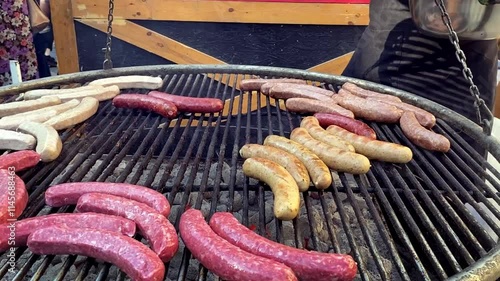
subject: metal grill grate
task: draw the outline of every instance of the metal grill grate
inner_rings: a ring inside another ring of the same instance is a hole
[[[328,190],[319,192],[313,189],[303,194],[304,203],[299,217],[291,222],[275,221],[270,210],[271,191],[254,180],[244,177],[241,171],[242,160],[238,154],[239,148],[246,143],[262,143],[266,136],[272,134],[287,136],[300,122],[300,116],[278,108],[285,103],[236,90],[237,81],[245,75],[215,73],[207,74],[171,71],[164,78],[164,91],[187,96],[215,97],[227,100],[228,114],[183,115],[173,121],[145,112],[114,108],[110,101],[101,103],[99,112],[85,123],[61,133],[64,144],[62,155],[54,162],[40,165],[21,174],[30,193],[29,202],[22,218],[57,212],[72,212],[74,207],[52,208],[44,205],[43,193],[50,185],[74,181],[101,181],[124,182],[148,186],[165,194],[172,205],[170,219],[177,228],[180,216],[187,206],[204,210],[208,218],[216,211],[233,211],[246,226],[255,225],[258,233],[277,241],[297,247],[352,254],[358,264],[359,280],[443,280],[464,270],[493,249],[499,234],[500,176],[452,126],[440,119],[435,129],[452,140],[452,150],[445,155],[419,149],[406,139],[398,126],[369,123],[381,139],[409,146],[414,153],[414,160],[404,166],[372,161],[372,168],[367,175],[334,174],[335,183]],[[127,277],[113,266],[90,258],[74,256],[35,256],[24,247],[16,250],[17,270],[15,275],[9,273],[5,253],[0,258],[0,280],[121,280]],[[216,278],[193,259],[181,243],[180,251],[167,266],[166,280],[212,280]],[[258,107],[254,111],[251,106],[255,99]],[[475,217],[476,211],[484,222]]]

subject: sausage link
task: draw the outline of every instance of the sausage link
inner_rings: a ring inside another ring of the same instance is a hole
[[[343,128],[349,131],[358,135],[364,136],[371,139],[377,139],[375,131],[365,123],[361,121],[338,114],[321,113],[317,113],[313,115],[318,119],[320,126],[326,128],[331,125],[335,125]]]
[[[245,79],[241,80],[239,85],[241,90],[244,91],[250,91],[254,90],[256,91],[260,90],[263,85],[267,83],[275,83],[280,82],[296,84],[307,84],[307,81],[299,79],[287,78],[264,79],[258,78],[253,78],[251,79]]]
[[[427,128],[429,129],[433,127],[436,123],[436,119],[434,115],[431,113],[427,111],[407,103],[381,99],[376,97],[369,97],[366,99],[371,100],[375,100],[392,105],[404,111],[409,111],[414,113],[417,119],[422,126]]]
[[[119,89],[129,89],[133,88],[138,89],[148,89],[153,90],[161,88],[163,84],[163,79],[160,77],[155,77],[139,75],[130,75],[126,76],[122,76],[105,78],[94,80],[87,85],[99,85],[105,87],[111,86],[115,85],[119,87]]]
[[[115,97],[112,102],[115,107],[121,108],[138,109],[152,111],[163,116],[167,118],[173,118],[177,116],[177,107],[171,102],[163,100],[159,98],[142,94],[122,94]]]
[[[425,149],[442,152],[449,152],[451,144],[449,140],[444,136],[427,129],[421,125],[413,112],[406,111],[401,118],[400,123],[401,128],[406,137],[416,145],[421,147]]]
[[[314,138],[327,144],[334,147],[347,151],[355,152],[354,148],[351,144],[340,138],[328,132],[319,125],[319,121],[315,117],[309,116],[302,119],[300,126],[301,127],[307,130],[310,135]]]
[[[306,98],[331,102],[331,98],[334,92],[317,87],[310,85],[306,85],[283,83],[273,83],[273,84],[268,91],[268,95],[273,98],[285,99],[294,98]]]
[[[351,111],[343,107],[338,105],[334,99],[327,103],[320,101],[311,99],[301,98],[291,98],[286,100],[285,104],[287,109],[293,112],[306,113],[335,113],[343,115],[354,119],[354,113]]]
[[[199,113],[214,113],[219,112],[223,109],[224,105],[223,101],[219,99],[215,98],[205,98],[187,97],[176,95],[166,93],[157,91],[152,91],[147,94],[150,96],[155,97],[173,103],[177,107],[178,111],[184,112]]]
[[[18,218],[23,212],[27,205],[28,199],[28,193],[26,189],[25,185],[23,181],[20,177],[16,175],[14,170],[10,169],[5,170],[3,168],[0,172],[0,224],[7,222],[9,220],[14,220]]]
[[[342,85],[342,88],[348,91],[357,96],[364,98],[373,97],[378,98],[384,100],[388,100],[396,102],[401,102],[401,99],[395,96],[380,93],[364,89],[352,83],[348,82],[347,82]]]
[[[22,151],[17,151],[9,153],[5,155],[0,156],[0,169],[7,169],[10,167],[14,167],[15,172],[19,172],[35,166],[39,163],[40,159],[40,155],[36,151],[30,150],[20,150]]]

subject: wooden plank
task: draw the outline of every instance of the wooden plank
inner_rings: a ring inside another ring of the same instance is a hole
[[[369,20],[369,11],[368,4],[340,4],[318,3],[294,3],[272,2],[252,2],[205,0],[131,0],[127,1],[115,1],[114,18],[145,20],[153,20],[203,22],[263,23],[276,24],[337,25],[367,25]],[[107,1],[89,0],[73,0],[74,17],[84,19],[107,19],[108,7]]]
[[[56,51],[58,59],[58,68],[59,74],[63,74],[79,72],[79,62],[76,38],[76,35],[71,4],[72,0],[51,0],[51,18]]]
[[[355,52],[351,52],[349,53],[348,53],[338,57],[317,65],[310,68],[307,70],[310,71],[318,72],[337,75],[341,75],[344,70],[348,64],[354,53]]]

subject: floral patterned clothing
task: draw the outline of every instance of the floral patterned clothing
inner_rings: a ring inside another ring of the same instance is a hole
[[[30,80],[38,78],[37,61],[33,43],[33,37],[29,20],[28,12],[28,8],[26,0],[1,0],[0,15],[0,86],[4,86],[11,83],[11,78],[9,66],[9,60],[15,60],[19,61],[22,74],[23,81]]]

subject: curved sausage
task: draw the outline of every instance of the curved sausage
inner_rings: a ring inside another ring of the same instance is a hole
[[[368,158],[360,154],[339,149],[315,139],[303,128],[296,128],[291,132],[290,139],[302,144],[314,153],[330,168],[337,171],[350,173],[353,174],[363,174],[367,173],[371,166]]]
[[[105,78],[94,80],[87,85],[99,85],[105,87],[111,86],[115,85],[119,87],[119,89],[128,89],[132,88],[141,89],[148,89],[153,90],[161,88],[163,84],[163,79],[159,77],[146,76],[138,75],[130,75],[126,76],[122,76]]]
[[[189,209],[182,214],[180,219],[179,226],[180,234],[185,245],[196,259],[208,269],[223,279],[229,281],[272,281],[276,280],[289,281],[294,281],[298,279],[290,268],[283,264],[275,261],[251,254],[233,245],[216,234],[210,227],[199,210],[193,209]]]
[[[392,101],[397,102],[401,102],[401,99],[395,96],[380,93],[364,89],[352,83],[348,82],[347,82],[342,85],[342,88],[348,91],[357,96],[364,98],[372,97],[377,98],[384,100]]]
[[[220,236],[234,245],[252,254],[271,259],[289,266],[302,281],[310,281],[353,280],[357,272],[357,264],[350,255],[342,254],[335,254],[316,252],[299,249],[284,245],[265,238],[252,231],[240,223],[231,213],[225,212],[217,212],[210,218],[210,227]]]
[[[241,80],[239,85],[241,90],[243,91],[260,90],[263,85],[267,83],[271,83],[282,82],[296,84],[307,84],[307,81],[299,79],[287,78],[264,79],[259,78],[254,78],[250,79],[245,79]]]
[[[252,158],[250,157],[264,158],[274,162],[284,167],[290,174],[294,179],[298,186],[299,191],[303,192],[308,190],[310,185],[310,177],[308,173],[307,169],[301,161],[294,155],[290,153],[280,149],[274,147],[256,144],[246,144],[241,148],[239,152],[242,158]]]
[[[434,115],[431,113],[425,110],[412,105],[407,103],[381,99],[376,97],[369,97],[366,99],[371,100],[375,100],[392,105],[404,111],[409,111],[414,113],[417,119],[422,126],[427,128],[429,129],[433,127],[436,123],[436,119]]]
[[[401,118],[400,123],[401,128],[406,137],[416,145],[429,150],[437,151],[445,153],[449,151],[451,145],[449,140],[445,136],[436,133],[427,129],[421,125],[413,112],[408,111],[403,114]]]
[[[287,109],[293,112],[304,113],[335,113],[343,115],[354,119],[354,113],[351,111],[343,107],[338,105],[334,99],[332,98],[330,102],[326,103],[324,101],[320,101],[311,99],[301,98],[291,98],[286,100],[285,105]]]
[[[372,139],[377,139],[375,131],[365,123],[361,121],[338,114],[318,113],[314,114],[314,115],[318,120],[321,127],[326,128],[331,125],[335,125],[343,128],[353,133]]]
[[[0,170],[0,224],[8,221],[17,219],[23,212],[27,205],[28,199],[28,193],[25,187],[25,185],[22,179],[16,175],[14,170],[9,168],[6,170],[4,169]]]
[[[18,247],[25,246],[29,235],[36,230],[48,227],[59,226],[63,226],[69,228],[88,228],[115,232],[132,237],[136,231],[136,223],[123,217],[92,213],[58,213],[23,219],[15,222],[2,224],[0,226],[0,253],[6,250],[11,246]],[[11,233],[15,233],[13,240],[7,240]]]
[[[403,111],[392,105],[377,101],[373,100],[368,100],[357,96],[350,93],[343,89],[340,89],[338,93],[334,98],[334,99],[339,105],[352,111],[355,117],[360,118],[367,120],[379,122],[390,123],[394,123],[398,122],[403,112]]]
[[[148,205],[124,198],[112,195],[100,193],[88,193],[81,196],[78,200],[76,208],[77,212],[94,212],[119,216],[129,219],[135,222],[140,232],[148,241],[153,251],[158,254],[162,261],[167,262],[174,256],[178,249],[178,240],[176,231],[174,227],[165,216],[161,215]]]
[[[274,147],[285,151],[290,153],[294,155],[305,165],[312,180],[316,188],[320,189],[324,189],[328,188],[331,184],[333,180],[329,169],[327,165],[315,154],[307,148],[301,144],[283,137],[274,135],[270,135],[264,139],[264,145]]]
[[[36,122],[28,121],[20,124],[17,130],[23,133],[29,134],[35,137],[37,141],[36,148],[36,152],[40,154],[40,159],[44,162],[50,162],[56,159],[60,155],[63,146],[62,141],[57,131],[52,127],[46,124]]]
[[[155,97],[173,103],[177,107],[178,111],[184,112],[199,113],[214,113],[219,112],[223,109],[224,105],[223,101],[219,99],[215,98],[201,98],[180,96],[157,91],[152,91],[147,94],[150,96]]]
[[[159,98],[142,94],[122,94],[115,97],[112,102],[113,105],[119,108],[139,109],[144,110],[152,111],[163,116],[167,118],[173,118],[177,116],[177,107],[171,102],[163,100]]]
[[[87,193],[103,193],[118,196],[136,201],[147,205],[166,217],[168,217],[170,210],[170,204],[164,195],[152,189],[142,186],[124,183],[98,182],[75,182],[71,183],[65,183],[52,186],[47,189],[45,193],[45,200],[46,204],[52,207],[59,207],[67,205],[75,205],[81,196]]]
[[[340,138],[328,132],[319,125],[319,121],[315,117],[309,116],[302,119],[300,126],[301,127],[307,130],[310,135],[314,138],[327,144],[334,147],[347,151],[355,152],[354,148],[351,144]]]
[[[5,155],[0,156],[0,169],[8,169],[9,167],[13,167],[15,172],[19,172],[35,166],[39,163],[40,159],[40,155],[36,151],[30,150],[20,150],[22,151],[17,151],[9,153]]]
[[[114,232],[102,230],[78,228],[73,228],[53,227],[44,228],[34,231],[28,238],[27,244],[29,249],[35,254],[44,255],[82,255],[106,261],[115,265],[128,275],[132,280],[139,281],[159,281],[164,279],[165,273],[165,266],[155,253],[146,246],[133,238]]]
[[[70,109],[60,114],[55,116],[44,122],[44,123],[52,127],[57,130],[62,130],[85,121],[94,115],[97,111],[99,106],[99,102],[96,98],[90,97],[84,97],[77,106]]]
[[[340,127],[331,124],[326,130],[344,139],[349,142],[354,146],[357,153],[364,155],[369,159],[395,163],[407,163],[412,159],[413,155],[411,149],[402,145],[385,141],[375,140],[352,133]]]
[[[245,175],[266,183],[271,189],[274,195],[274,215],[281,220],[291,220],[298,216],[300,206],[300,196],[298,187],[294,179],[286,169],[275,162],[262,158],[249,158],[244,161],[242,168]]]

